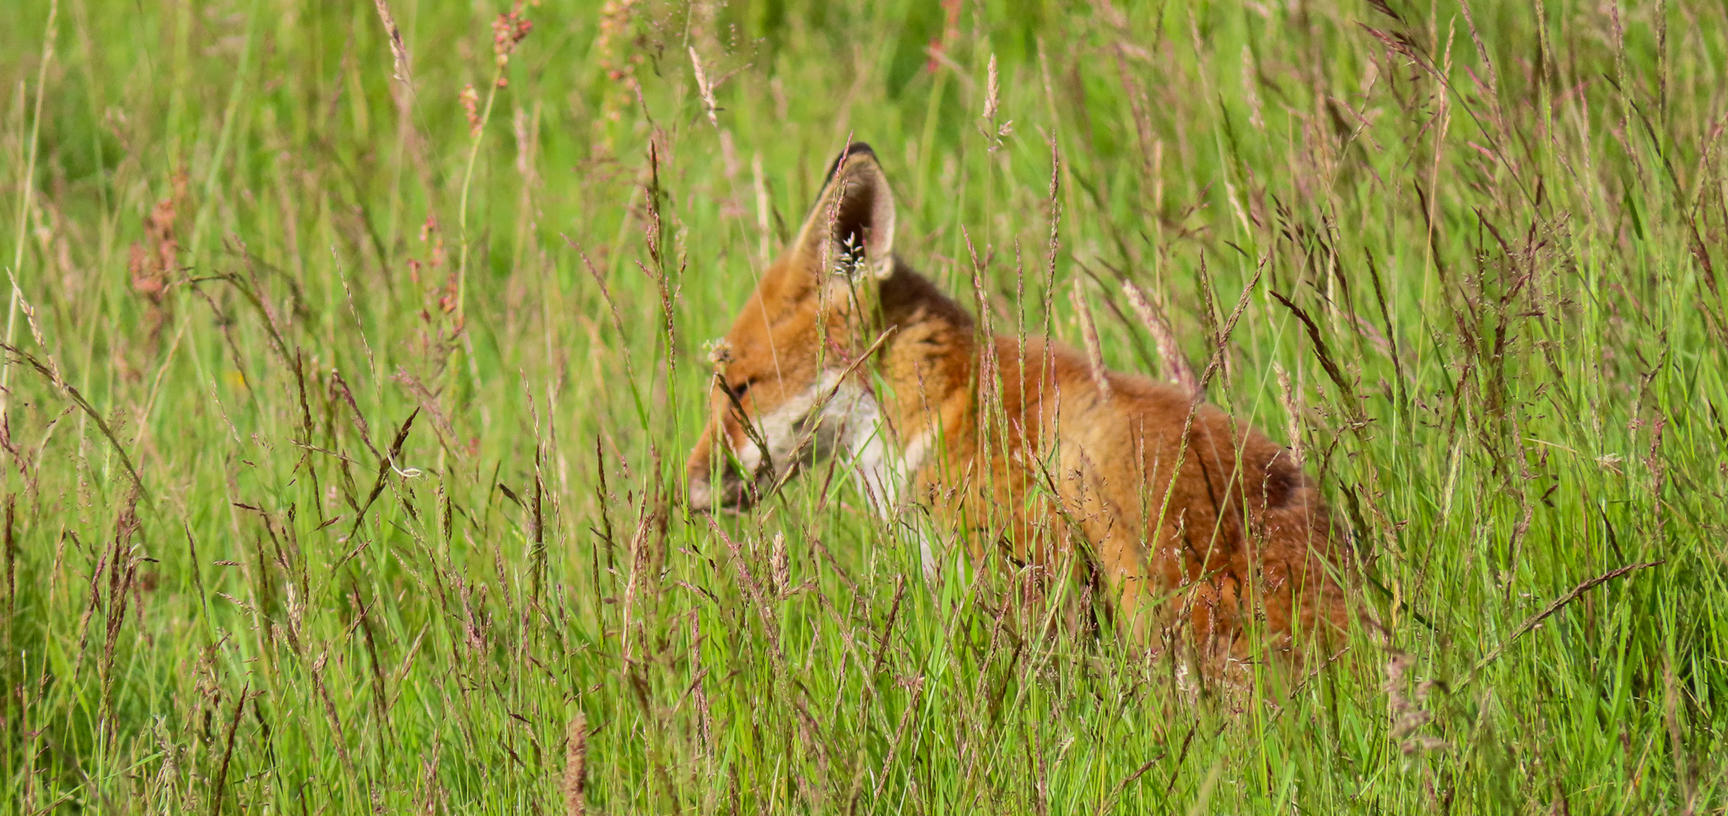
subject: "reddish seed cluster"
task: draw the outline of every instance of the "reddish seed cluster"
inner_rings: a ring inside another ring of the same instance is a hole
[[[420,230],[420,240],[429,246],[430,251],[426,263],[412,257],[408,261],[411,282],[418,284],[421,280],[422,269],[438,270],[446,265],[446,252],[438,220],[435,215],[428,215]]]
[[[528,34],[532,29],[533,23],[524,16],[521,0],[517,0],[511,11],[500,15],[493,21],[494,49],[497,65],[501,70],[508,63],[509,57],[515,48]],[[499,87],[505,87],[508,81],[500,74],[497,83]]]
[[[942,0],[942,5],[945,12],[944,28],[939,35],[931,39],[926,48],[928,58],[925,67],[926,72],[934,74],[940,66],[942,56],[951,42],[957,38],[959,18],[962,3],[958,0]]]
[[[479,96],[472,83],[466,85],[458,97],[462,105],[471,130],[471,135],[478,135],[481,128],[481,119],[479,111]]]
[[[166,290],[169,275],[179,268],[178,252],[180,247],[176,227],[179,209],[186,197],[188,176],[182,171],[172,178],[172,194],[160,200],[147,215],[144,221],[146,240],[133,243],[129,251],[128,270],[134,290],[154,302],[160,302]]]
[[[420,240],[426,245],[427,255],[425,260],[410,257],[407,262],[411,282],[417,285],[427,285],[434,287],[428,293],[428,298],[436,298],[436,313],[451,314],[456,311],[459,298],[459,281],[456,268],[449,261],[440,223],[435,215],[429,214],[420,228]],[[434,309],[429,305],[421,309],[420,318],[429,323],[433,321]],[[459,315],[451,326],[459,333],[463,322]],[[443,273],[443,280],[439,282],[438,273]]]
[[[596,28],[597,34],[594,50],[599,68],[607,78],[618,86],[607,93],[602,108],[602,116],[606,121],[617,122],[622,118],[622,112],[630,106],[636,84],[636,75],[644,59],[645,48],[634,47],[632,33],[641,0],[607,0],[601,8]]]

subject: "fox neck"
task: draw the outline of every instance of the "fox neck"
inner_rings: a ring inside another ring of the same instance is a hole
[[[878,283],[874,314],[863,342],[885,337],[868,364],[874,379],[860,370],[841,389],[857,389],[840,395],[849,402],[846,437],[854,460],[856,478],[881,512],[893,512],[913,478],[924,468],[937,439],[951,440],[967,430],[963,422],[971,414],[975,350],[974,323],[968,312],[897,258],[892,275]]]

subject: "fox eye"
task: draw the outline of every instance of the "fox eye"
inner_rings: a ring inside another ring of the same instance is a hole
[[[747,378],[735,383],[724,379],[720,380],[723,387],[730,395],[735,400],[741,400],[749,390],[753,384],[753,380]]]

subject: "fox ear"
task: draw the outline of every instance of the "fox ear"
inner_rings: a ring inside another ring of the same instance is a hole
[[[870,147],[863,143],[851,143],[839,156],[830,168],[827,180],[814,208],[806,220],[794,247],[797,257],[814,273],[883,279],[894,273],[893,246],[895,210],[892,194],[885,175]]]

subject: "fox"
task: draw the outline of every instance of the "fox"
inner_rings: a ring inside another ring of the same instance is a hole
[[[1185,634],[1204,657],[1247,659],[1254,620],[1278,652],[1340,635],[1348,621],[1349,551],[1318,488],[1289,451],[1181,387],[1139,375],[1103,370],[1079,352],[1049,340],[985,335],[971,314],[895,253],[896,206],[886,173],[870,145],[855,141],[838,154],[796,238],[764,272],[725,336],[712,345],[707,420],[687,461],[687,501],[692,511],[747,510],[812,466],[841,457],[873,504],[888,513],[910,502],[925,506],[937,525],[957,531],[973,564],[985,564],[993,553],[1060,579],[1093,580],[1114,628],[1158,651]],[[928,575],[937,560],[926,537],[920,555]]]

